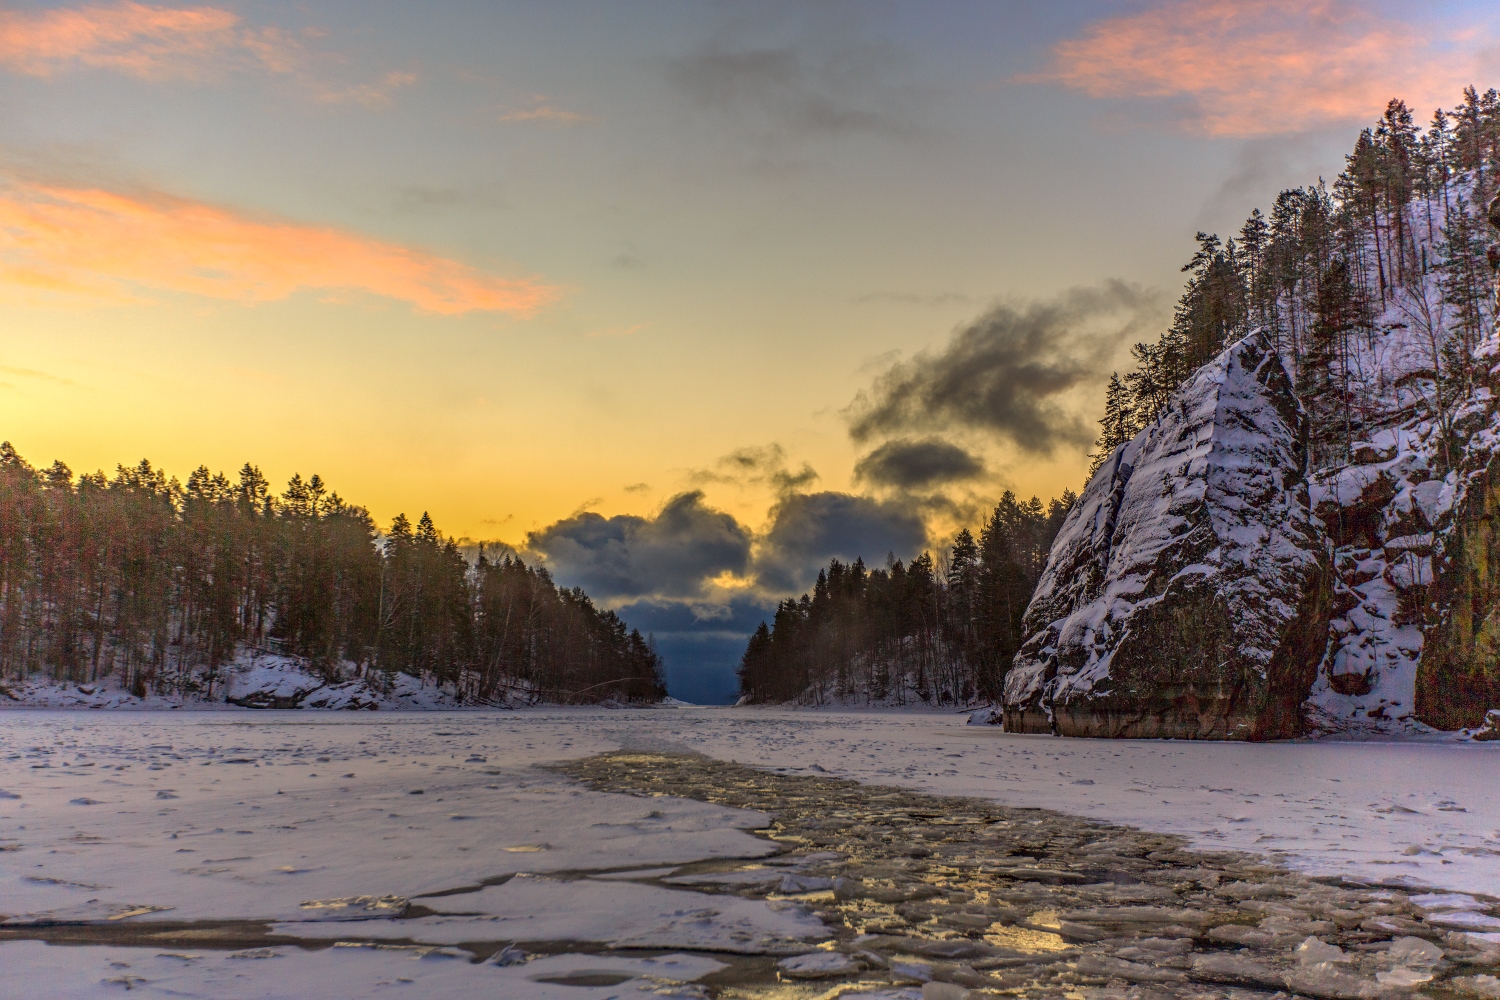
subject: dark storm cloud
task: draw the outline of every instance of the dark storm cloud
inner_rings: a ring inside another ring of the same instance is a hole
[[[617,607],[617,612],[635,627],[658,638],[683,635],[746,636],[774,609],[775,601],[756,595],[740,595],[716,605],[705,605],[687,601],[673,601],[645,598]]]
[[[836,492],[787,495],[772,510],[772,525],[761,541],[755,564],[759,585],[764,591],[784,593],[803,590],[811,584],[819,568],[835,557],[848,561],[861,557],[872,563],[882,563],[889,552],[906,559],[921,551],[928,543],[922,516],[907,504]]]
[[[672,497],[654,517],[619,515],[607,518],[594,512],[581,512],[527,536],[526,550],[544,557],[551,572],[564,586],[580,586],[603,602],[647,596],[692,597],[701,593],[710,579],[726,571],[742,574],[749,564],[752,534],[730,514],[707,507],[702,493],[696,490]]]
[[[907,489],[921,489],[974,478],[985,472],[982,461],[956,445],[936,438],[918,440],[900,439],[888,441],[860,460],[855,468],[856,478],[876,485]]]
[[[753,595],[740,595],[720,605],[707,606],[684,601],[639,600],[615,609],[628,624],[651,636],[663,658],[668,687],[673,696],[691,702],[707,704],[733,703],[738,695],[737,669],[749,636],[761,622],[774,615],[775,600]]]
[[[1000,305],[956,332],[941,352],[921,354],[892,366],[848,410],[851,437],[861,442],[883,435],[956,428],[993,432],[1027,452],[1046,455],[1059,445],[1087,446],[1095,438],[1094,428],[1062,403],[1067,392],[1102,381],[1125,338],[1142,337],[1162,316],[1159,296],[1113,279],[1097,287],[1072,289],[1049,301]]]

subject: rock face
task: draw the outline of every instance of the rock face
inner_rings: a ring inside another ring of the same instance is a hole
[[[1424,624],[1424,647],[1415,679],[1416,718],[1440,730],[1479,726],[1486,721],[1486,711],[1500,705],[1500,410],[1496,404],[1495,384],[1477,386],[1470,399],[1456,411],[1454,424],[1462,445],[1457,467],[1445,477],[1444,504],[1434,519],[1432,569],[1413,602]],[[1493,337],[1477,352],[1490,368],[1487,379],[1500,382],[1500,343]]]
[[[1433,558],[1439,530],[1450,522],[1455,478],[1441,476],[1440,435],[1434,427],[1419,420],[1376,432],[1368,441],[1354,443],[1348,464],[1318,471],[1311,478],[1310,491],[1315,512],[1323,525],[1331,552],[1332,602],[1329,648],[1308,700],[1308,716],[1320,732],[1409,730],[1416,714],[1415,684],[1424,645],[1422,610],[1433,578]]]
[[[1420,412],[1354,445],[1348,464],[1320,471],[1312,477],[1311,496],[1332,552],[1333,602],[1329,649],[1307,703],[1309,718],[1320,732],[1407,732],[1428,727],[1444,730],[1478,727],[1500,700],[1500,464],[1500,417],[1493,383],[1500,377],[1500,344],[1493,336],[1476,350],[1479,380],[1466,397],[1453,403],[1445,426]]]
[[[1009,731],[1088,736],[1267,739],[1295,736],[1307,728],[1303,705],[1318,674],[1328,641],[1330,578],[1324,534],[1311,509],[1306,473],[1305,419],[1280,360],[1263,334],[1253,333],[1228,348],[1173,395],[1161,417],[1113,454],[1094,476],[1070,513],[1055,542],[1025,618],[1026,640],[1005,683],[1004,724]]]

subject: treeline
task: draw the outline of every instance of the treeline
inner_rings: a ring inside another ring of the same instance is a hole
[[[1232,340],[1255,326],[1271,332],[1311,419],[1313,458],[1317,465],[1346,459],[1351,444],[1394,416],[1426,414],[1451,436],[1451,404],[1471,391],[1477,362],[1472,352],[1491,324],[1491,272],[1485,256],[1490,230],[1484,214],[1500,183],[1500,94],[1467,89],[1457,111],[1438,111],[1424,132],[1404,103],[1393,99],[1378,124],[1361,132],[1331,190],[1325,185],[1282,191],[1267,217],[1257,209],[1227,244],[1214,235],[1198,233],[1198,250],[1184,268],[1188,281],[1170,327],[1155,344],[1134,345],[1135,369],[1110,379],[1094,468],[1158,414],[1172,390]],[[1380,343],[1382,335],[1405,330],[1397,345]]]
[[[472,561],[423,514],[415,527],[401,514],[383,536],[365,508],[346,502],[315,475],[305,481],[297,474],[277,496],[257,467],[246,463],[234,482],[201,466],[183,484],[148,463],[76,476],[61,462],[37,471],[7,443],[0,445],[0,676],[21,677],[41,670],[62,681],[91,682],[115,672],[134,691],[213,693],[226,665],[248,648],[299,656],[332,679],[348,668],[387,684],[397,671],[453,686],[468,700],[487,700],[518,689],[543,700],[659,700],[666,695],[659,656],[645,639],[578,589],[558,589],[545,570],[482,547]]]
[[[1022,640],[1021,620],[1056,533],[1075,498],[1071,492],[1045,506],[1036,498],[1023,502],[1007,491],[976,539],[965,528],[939,564],[926,552],[906,565],[892,558],[887,568],[870,570],[858,558],[852,565],[834,560],[820,573],[812,593],[781,602],[769,627],[764,621],[750,639],[739,670],[741,694],[751,702],[793,701],[961,704],[999,697],[1003,678]]]

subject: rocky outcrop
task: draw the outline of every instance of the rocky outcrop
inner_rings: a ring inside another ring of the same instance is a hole
[[[1015,731],[1100,735],[1271,738],[1303,732],[1379,734],[1480,728],[1500,698],[1500,340],[1492,338],[1477,349],[1479,382],[1438,421],[1418,407],[1352,445],[1337,463],[1308,472],[1303,493],[1299,416],[1283,376],[1268,364],[1265,346],[1253,337],[1237,344],[1183,387],[1157,423],[1115,453],[1090,483],[1057,541],[1025,622],[1030,637],[1008,679],[1004,724]],[[1243,542],[1246,530],[1267,532],[1264,553]],[[1310,559],[1324,568],[1321,576],[1304,572]],[[1276,559],[1275,546],[1301,556]],[[1236,424],[1252,429],[1250,436],[1229,431]]]
[[[1497,739],[1500,699],[1500,335],[1473,346],[1432,303],[1446,300],[1442,277],[1430,275],[1385,295],[1365,332],[1342,342],[1342,427],[1323,426],[1318,464],[1310,468],[1302,445],[1305,422],[1271,345],[1255,333],[1234,345],[1180,388],[1155,423],[1109,457],[1068,517],[1025,618],[1026,640],[1006,681],[1003,723],[1011,730],[1086,735],[1272,739],[1304,732],[1378,734],[1461,730],[1477,739]],[[1490,329],[1500,311],[1500,246],[1488,247],[1489,264],[1497,269],[1496,299],[1466,321],[1465,337]],[[1487,210],[1490,224],[1500,230],[1500,194]],[[1281,338],[1288,366],[1299,341]]]
[[[1026,641],[1006,679],[1004,721],[1010,731],[1096,736],[1262,739],[1295,736],[1307,727],[1303,707],[1327,647],[1330,587],[1325,538],[1311,509],[1306,474],[1305,419],[1284,368],[1265,336],[1255,332],[1230,347],[1175,392],[1161,416],[1132,441],[1120,447],[1094,475],[1060,531],[1025,618]]]

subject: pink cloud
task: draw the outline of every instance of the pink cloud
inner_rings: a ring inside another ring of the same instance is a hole
[[[214,53],[239,46],[238,17],[232,12],[210,7],[164,8],[123,0],[117,3],[34,11],[0,10],[0,65],[15,72],[44,77],[71,67],[103,68],[152,79],[195,74]]]
[[[312,226],[274,218],[255,218],[218,206],[162,195],[128,195],[97,189],[18,183],[0,189],[0,285],[98,300],[141,301],[149,290],[184,293],[246,303],[275,301],[305,289],[330,293],[363,292],[401,300],[425,312],[452,315],[481,310],[528,316],[557,297],[560,290],[533,279],[502,278],[425,251],[327,227]]]
[[[344,86],[333,86],[309,81],[308,90],[319,103],[332,105],[349,104],[358,104],[368,108],[375,108],[391,103],[395,91],[415,84],[419,78],[416,73],[405,71],[391,71],[376,82]]]
[[[1042,72],[1019,77],[1020,82],[1054,82],[1098,98],[1154,98],[1174,101],[1183,127],[1214,136],[1247,136],[1297,131],[1337,122],[1366,120],[1377,116],[1392,97],[1401,97],[1420,113],[1454,103],[1477,71],[1484,34],[1474,28],[1446,29],[1433,18],[1404,23],[1344,0],[1171,0],[1143,12],[1095,21],[1078,36],[1054,45],[1051,62]]]
[[[558,107],[542,95],[533,95],[531,107],[511,110],[502,113],[497,117],[498,121],[508,123],[536,123],[563,126],[591,123],[598,120],[592,116]]]
[[[376,107],[390,103],[393,93],[418,81],[415,72],[393,71],[370,83],[336,83],[323,79],[312,67],[329,57],[308,51],[303,40],[321,38],[324,33],[311,28],[298,35],[278,27],[247,27],[233,11],[208,6],[166,7],[125,0],[69,8],[23,11],[0,9],[0,70],[44,78],[79,69],[107,70],[149,80],[212,78],[230,70],[255,70],[288,80],[317,103],[333,105],[348,104]]]

